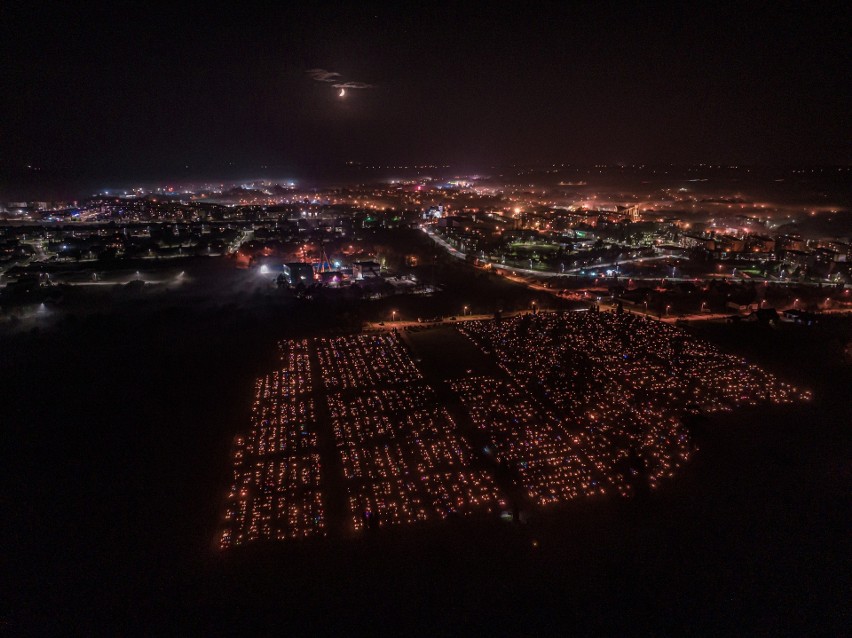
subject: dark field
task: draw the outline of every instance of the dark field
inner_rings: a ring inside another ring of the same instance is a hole
[[[537,514],[527,526],[496,521],[459,521],[376,531],[357,539],[294,542],[219,553],[213,548],[221,502],[228,481],[230,441],[246,424],[254,376],[274,364],[275,338],[321,333],[396,307],[383,302],[354,311],[331,301],[311,304],[265,298],[262,292],[236,305],[124,300],[114,311],[60,320],[47,330],[0,335],[3,441],[3,552],[0,626],[12,635],[179,633],[359,634],[598,633],[619,634],[849,634],[850,440],[852,371],[841,355],[851,333],[849,321],[835,320],[815,328],[705,325],[689,329],[815,391],[812,405],[715,417],[696,426],[700,452],[682,474],[645,500],[582,500]],[[413,335],[425,374],[450,377],[483,363],[443,328]],[[416,301],[411,313],[490,301],[484,294],[471,302],[463,297],[470,288],[461,276],[443,295]],[[499,293],[522,308],[530,300],[507,286]],[[441,352],[451,357],[449,366],[441,366]]]
[[[420,331],[403,334],[403,338],[411,347],[413,356],[417,357],[417,365],[426,378],[438,381],[444,381],[469,376],[468,371],[474,375],[499,374],[499,368],[488,358],[467,338],[451,327],[441,326]]]

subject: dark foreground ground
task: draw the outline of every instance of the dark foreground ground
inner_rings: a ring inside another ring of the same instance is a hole
[[[0,335],[0,387],[2,391],[2,542],[0,630],[11,635],[111,634],[465,634],[602,633],[614,635],[685,634],[850,634],[850,442],[852,370],[841,359],[842,346],[850,339],[850,323],[840,321],[819,328],[704,325],[691,329],[816,391],[813,404],[769,413],[743,413],[711,419],[699,434],[700,453],[684,474],[645,501],[581,501],[540,515],[519,528],[499,521],[466,521],[377,532],[351,541],[314,541],[220,553],[213,548],[232,437],[245,425],[254,375],[271,365],[276,337],[337,326],[344,316],[335,308],[262,301],[240,305],[167,305],[126,301],[114,311],[59,322],[42,331]]]

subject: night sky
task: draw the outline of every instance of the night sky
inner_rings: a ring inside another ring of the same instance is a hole
[[[356,7],[233,4],[229,9],[182,10],[116,3],[102,10],[6,2],[0,9],[0,86],[0,165],[9,172],[31,164],[57,175],[114,179],[277,173],[283,168],[305,174],[328,170],[349,161],[386,164],[436,163],[470,167],[513,162],[629,163],[849,163],[852,159],[852,84],[848,70],[850,47],[842,5],[805,5],[796,11],[769,3],[731,10],[685,4],[681,8],[561,3],[538,9],[524,3],[474,9],[462,3],[412,9],[359,3]],[[335,83],[366,83],[370,88],[352,88],[340,99]],[[339,74],[336,82],[317,80],[312,68]]]

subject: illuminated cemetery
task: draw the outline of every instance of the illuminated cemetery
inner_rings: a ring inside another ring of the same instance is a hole
[[[497,515],[508,505],[495,477],[496,468],[505,467],[529,506],[545,506],[580,498],[630,497],[672,478],[695,452],[694,440],[682,419],[685,415],[806,401],[811,395],[734,355],[727,354],[668,323],[620,313],[573,312],[529,314],[502,320],[467,321],[455,328],[478,346],[482,356],[497,363],[499,375],[467,375],[448,382],[471,423],[488,442],[483,450],[475,449],[418,368],[403,338],[396,331],[280,342],[280,367],[256,381],[250,428],[235,440],[232,479],[220,543],[223,548],[256,540],[282,540],[325,535],[328,481],[344,488],[346,511],[345,529],[357,534],[366,530],[472,514]],[[329,469],[321,460],[322,439],[333,445],[335,468]]]

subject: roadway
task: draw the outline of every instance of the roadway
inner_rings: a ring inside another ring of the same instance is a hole
[[[670,255],[654,255],[656,256],[634,258],[611,262],[573,267],[560,272],[536,270],[510,266],[493,262],[488,262],[492,268],[538,276],[547,276],[566,275],[590,269],[604,269],[634,263],[643,263],[649,261],[664,260],[678,258]],[[437,243],[446,249],[451,255],[460,259],[465,259],[467,255],[454,247],[436,233],[432,232],[425,227],[421,227],[424,233]]]
[[[545,272],[506,266],[489,262],[492,268],[506,271],[504,277],[534,290],[559,296],[558,289],[547,287],[530,277],[557,276],[557,272]],[[688,321],[707,320],[723,320],[735,313],[700,313],[684,315],[669,315],[631,307],[623,304],[624,311],[671,323],[680,319]],[[734,279],[733,275],[718,275],[714,273],[711,277],[630,277],[635,282],[656,282],[664,279],[673,282],[692,282],[725,279],[729,280]],[[443,247],[453,256],[460,259],[466,259],[466,254],[452,246],[440,236],[426,228],[421,229],[436,243]],[[672,259],[668,254],[617,262],[621,265],[628,263],[667,259]],[[597,303],[602,307],[614,309],[618,303],[606,300],[598,301],[594,298],[589,300],[577,300],[592,304]],[[786,282],[762,280],[764,284],[799,285],[802,282]],[[575,272],[591,268],[584,266],[570,269],[565,276],[575,276]],[[616,265],[614,263],[595,265],[595,269]],[[488,318],[491,316],[477,316],[477,318]],[[786,309],[778,308],[779,313]],[[839,308],[836,312],[845,312]],[[416,322],[413,325],[424,325]],[[847,290],[852,286],[846,285]],[[810,285],[819,285],[817,282]]]
[[[521,274],[536,277],[552,277],[561,276],[581,278],[587,278],[592,276],[577,274],[586,270],[597,270],[630,264],[684,258],[671,255],[655,255],[648,257],[640,257],[613,262],[573,267],[562,272],[537,270],[508,266],[492,262],[487,262],[491,268],[509,272],[515,275]],[[814,286],[837,285],[827,281],[815,282],[786,281],[757,277],[740,275],[711,273],[706,275],[697,277],[667,276],[629,276],[633,281],[652,282],[665,280],[673,282],[690,282],[722,280],[733,281],[753,281],[759,283],[787,286]],[[454,247],[436,233],[425,227],[421,227],[424,233],[437,244],[446,249],[451,256],[461,259],[465,259],[467,255]],[[542,287],[531,285],[537,289],[553,291]],[[845,289],[852,289],[852,284],[845,284]],[[515,277],[515,281],[527,281]]]
[[[471,314],[459,316],[454,319],[446,318],[442,318],[437,321],[396,320],[377,322],[367,322],[364,326],[364,330],[387,331],[395,329],[400,330],[409,327],[419,327],[424,328],[432,326],[451,325],[459,322],[481,320],[494,318],[494,313],[487,314]],[[521,310],[517,311],[508,311],[501,314],[502,317],[511,317],[524,314],[529,314],[533,310]],[[545,311],[545,309],[539,308],[538,310]]]

